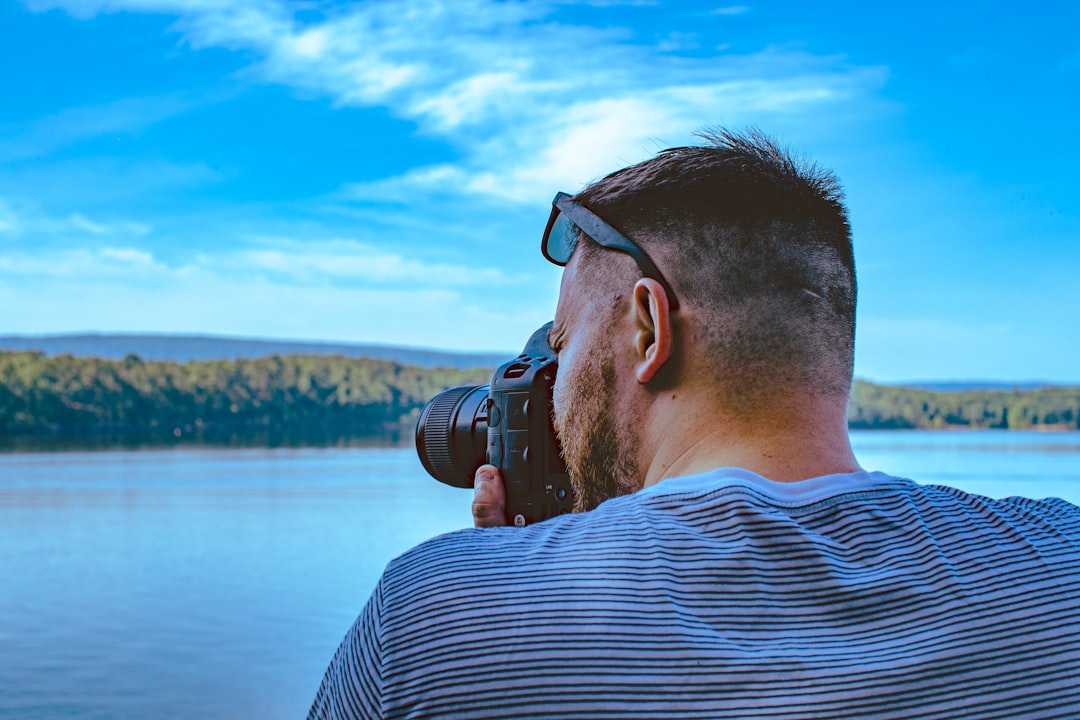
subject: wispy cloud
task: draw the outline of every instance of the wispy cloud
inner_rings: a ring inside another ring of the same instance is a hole
[[[272,0],[236,0],[227,4],[197,0],[32,0],[34,9],[61,7],[79,17],[124,10],[177,15],[176,29],[193,48],[220,47],[245,50],[259,58],[248,72],[264,81],[318,93],[339,105],[383,107],[415,123],[422,134],[443,138],[460,152],[454,164],[414,170],[388,184],[368,186],[373,198],[389,190],[434,191],[444,179],[451,191],[487,194],[512,201],[535,201],[556,187],[575,188],[604,172],[657,150],[656,143],[678,144],[706,122],[744,123],[850,100],[871,91],[883,82],[881,70],[849,67],[836,58],[816,58],[797,51],[772,48],[747,56],[674,57],[656,49],[656,42],[619,27],[616,9],[609,27],[577,25],[559,2],[510,3],[482,0],[402,0],[333,6],[317,21],[300,22],[288,4]],[[745,13],[746,6],[728,6],[713,11],[717,16]],[[685,45],[692,36],[674,29],[667,42]]]
[[[513,286],[528,280],[526,276],[509,274],[498,268],[440,262],[390,251],[350,239],[309,240],[301,241],[288,238],[251,238],[242,248],[196,253],[172,262],[159,261],[152,251],[138,247],[105,244],[31,251],[10,251],[0,256],[0,271],[45,279],[66,276],[76,273],[109,274],[118,270],[137,270],[143,274],[155,272],[189,274],[200,272],[267,279],[286,284],[304,285],[313,282],[378,287],[395,284],[436,288]],[[109,233],[108,228],[93,226],[95,236]]]
[[[14,211],[4,199],[0,197],[0,234],[13,234],[19,228],[19,220]]]
[[[101,218],[93,219],[80,211],[72,212],[64,218],[50,215],[30,206],[21,206],[17,212],[6,199],[0,198],[0,233],[4,233],[14,238],[29,238],[31,242],[38,244],[57,239],[76,239],[91,236],[143,237],[153,232],[153,227],[146,223],[120,217]]]
[[[195,105],[195,100],[173,94],[156,97],[123,99],[102,105],[70,108],[31,123],[0,127],[0,162],[10,162],[45,155],[57,149],[88,139],[108,135],[125,135],[137,133],[159,121],[177,114]]]
[[[668,146],[691,141],[692,132],[710,123],[833,126],[831,108],[860,101],[883,84],[884,72],[791,48],[771,47],[752,53],[682,51],[711,36],[700,23],[728,24],[726,19],[693,13],[682,19],[653,2],[594,0],[589,25],[580,22],[577,5],[559,0],[373,0],[361,3],[302,3],[270,0],[27,0],[33,10],[60,8],[81,19],[118,11],[171,16],[182,52],[224,48],[250,60],[239,82],[283,86],[335,107],[372,107],[415,126],[416,135],[443,145],[439,159],[380,178],[340,176],[339,190],[297,202],[302,219],[269,207],[183,208],[161,216],[135,201],[143,195],[229,182],[231,168],[163,157],[54,158],[47,169],[23,162],[18,189],[0,179],[0,194],[35,199],[0,210],[0,306],[13,302],[21,311],[6,323],[11,332],[57,327],[59,317],[67,328],[190,331],[367,340],[454,347],[515,349],[526,331],[549,319],[557,292],[558,269],[536,262],[536,238],[521,229],[530,223],[542,226],[548,198]],[[109,134],[135,134],[208,101],[179,93],[70,109],[28,125],[0,127],[0,158],[26,159]],[[633,26],[620,24],[630,11],[638,17]],[[641,20],[656,12],[657,26]]]
[[[94,234],[104,234],[108,232],[108,228],[98,223],[93,222],[80,213],[73,213],[68,220],[73,228]]]
[[[167,266],[155,260],[152,254],[140,249],[123,247],[103,247],[96,249],[82,248],[40,253],[11,253],[0,256],[0,282],[13,285],[34,281],[48,281],[60,279],[84,278],[90,280],[114,279],[118,277],[133,278],[153,282],[154,277],[168,270]]]
[[[34,332],[52,325],[49,316],[62,306],[73,327],[90,327],[103,330],[198,332],[320,339],[334,338],[418,345],[418,329],[424,328],[423,344],[445,348],[510,349],[507,338],[517,343],[524,327],[539,326],[550,310],[514,302],[510,292],[506,303],[486,303],[487,294],[474,292],[476,285],[493,289],[527,282],[536,285],[536,278],[512,277],[497,269],[431,262],[382,251],[351,240],[331,240],[314,243],[278,238],[253,241],[247,249],[200,254],[179,262],[170,262],[141,247],[112,245],[40,252],[0,253],[0,303],[20,310],[4,322],[8,332]],[[24,293],[25,288],[47,282],[55,291],[47,295]]]
[[[710,15],[727,16],[739,15],[748,12],[749,8],[743,5],[736,5],[732,6],[727,6],[714,9],[709,12]]]
[[[429,260],[383,249],[351,239],[332,239],[313,242],[282,238],[260,238],[250,243],[251,247],[214,254],[199,254],[195,260],[197,266],[235,276],[256,275],[297,284],[316,282],[375,287],[391,285],[422,286],[428,288],[472,288],[479,285],[495,288],[522,282],[523,276],[514,276],[494,267],[475,267]]]

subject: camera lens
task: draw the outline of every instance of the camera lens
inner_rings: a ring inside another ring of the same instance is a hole
[[[416,427],[416,445],[418,454],[425,468],[434,478],[448,485],[472,489],[475,471],[487,459],[487,433],[488,427],[487,404],[489,385],[457,387],[447,390],[432,398],[423,409]]]

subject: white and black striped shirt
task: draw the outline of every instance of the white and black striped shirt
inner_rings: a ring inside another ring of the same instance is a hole
[[[1080,509],[1062,500],[991,499],[874,473],[826,476],[792,484],[771,482],[743,469],[721,469],[703,475],[669,479],[635,494],[607,501],[590,513],[562,516],[530,527],[459,531],[430,540],[393,561],[330,665],[309,718],[991,718],[1080,718]]]

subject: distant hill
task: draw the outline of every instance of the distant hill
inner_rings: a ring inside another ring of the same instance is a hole
[[[241,338],[203,335],[106,334],[76,334],[0,336],[0,350],[17,351],[39,350],[50,356],[69,354],[74,356],[118,360],[132,353],[143,359],[179,362],[218,360],[255,359],[275,355],[338,355],[354,358],[370,358],[423,367],[441,367],[463,369],[494,368],[511,358],[514,353],[469,353],[366,344]],[[1034,381],[1012,382],[972,381],[926,381],[892,382],[887,386],[945,393],[1027,390],[1060,387],[1060,383]]]
[[[1029,391],[1047,388],[1063,387],[1061,383],[1056,383],[1041,381],[1002,382],[988,381],[912,381],[887,383],[889,386],[922,390],[933,392],[946,392],[1019,391]]]
[[[50,356],[68,354],[78,357],[94,357],[116,361],[134,353],[144,360],[155,360],[181,362],[215,360],[255,359],[275,355],[339,355],[355,358],[365,357],[424,367],[471,368],[494,368],[512,357],[512,353],[467,353],[362,344],[253,339],[191,335],[111,334],[32,335],[0,336],[0,350],[16,351],[39,350]]]
[[[20,437],[77,437],[170,438],[251,437],[263,434],[292,438],[319,436],[318,442],[336,443],[340,438],[390,438],[395,442],[411,439],[422,408],[435,395],[448,387],[482,384],[491,377],[491,365],[477,367],[484,356],[418,351],[441,367],[422,367],[386,359],[312,353],[309,349],[367,351],[367,347],[263,342],[230,346],[220,339],[201,339],[211,343],[209,360],[143,360],[133,354],[142,347],[129,341],[113,348],[119,359],[28,351],[0,351],[0,439]],[[941,392],[873,384],[856,379],[848,407],[848,427],[867,430],[922,429],[1080,430],[1080,387],[1024,390]],[[278,352],[272,356],[226,359],[225,353]],[[88,345],[68,344],[65,349],[88,351]],[[469,368],[448,367],[448,360],[474,366]],[[182,354],[189,359],[193,350],[188,345]]]

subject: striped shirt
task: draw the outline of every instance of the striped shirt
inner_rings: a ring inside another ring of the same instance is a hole
[[[1080,718],[1080,509],[1062,500],[994,499],[872,472],[832,475],[790,484],[772,482],[742,469],[720,469],[702,475],[669,479],[631,495],[610,500],[589,513],[561,516],[529,527],[463,530],[432,539],[392,561],[332,661],[309,718],[348,718]]]

